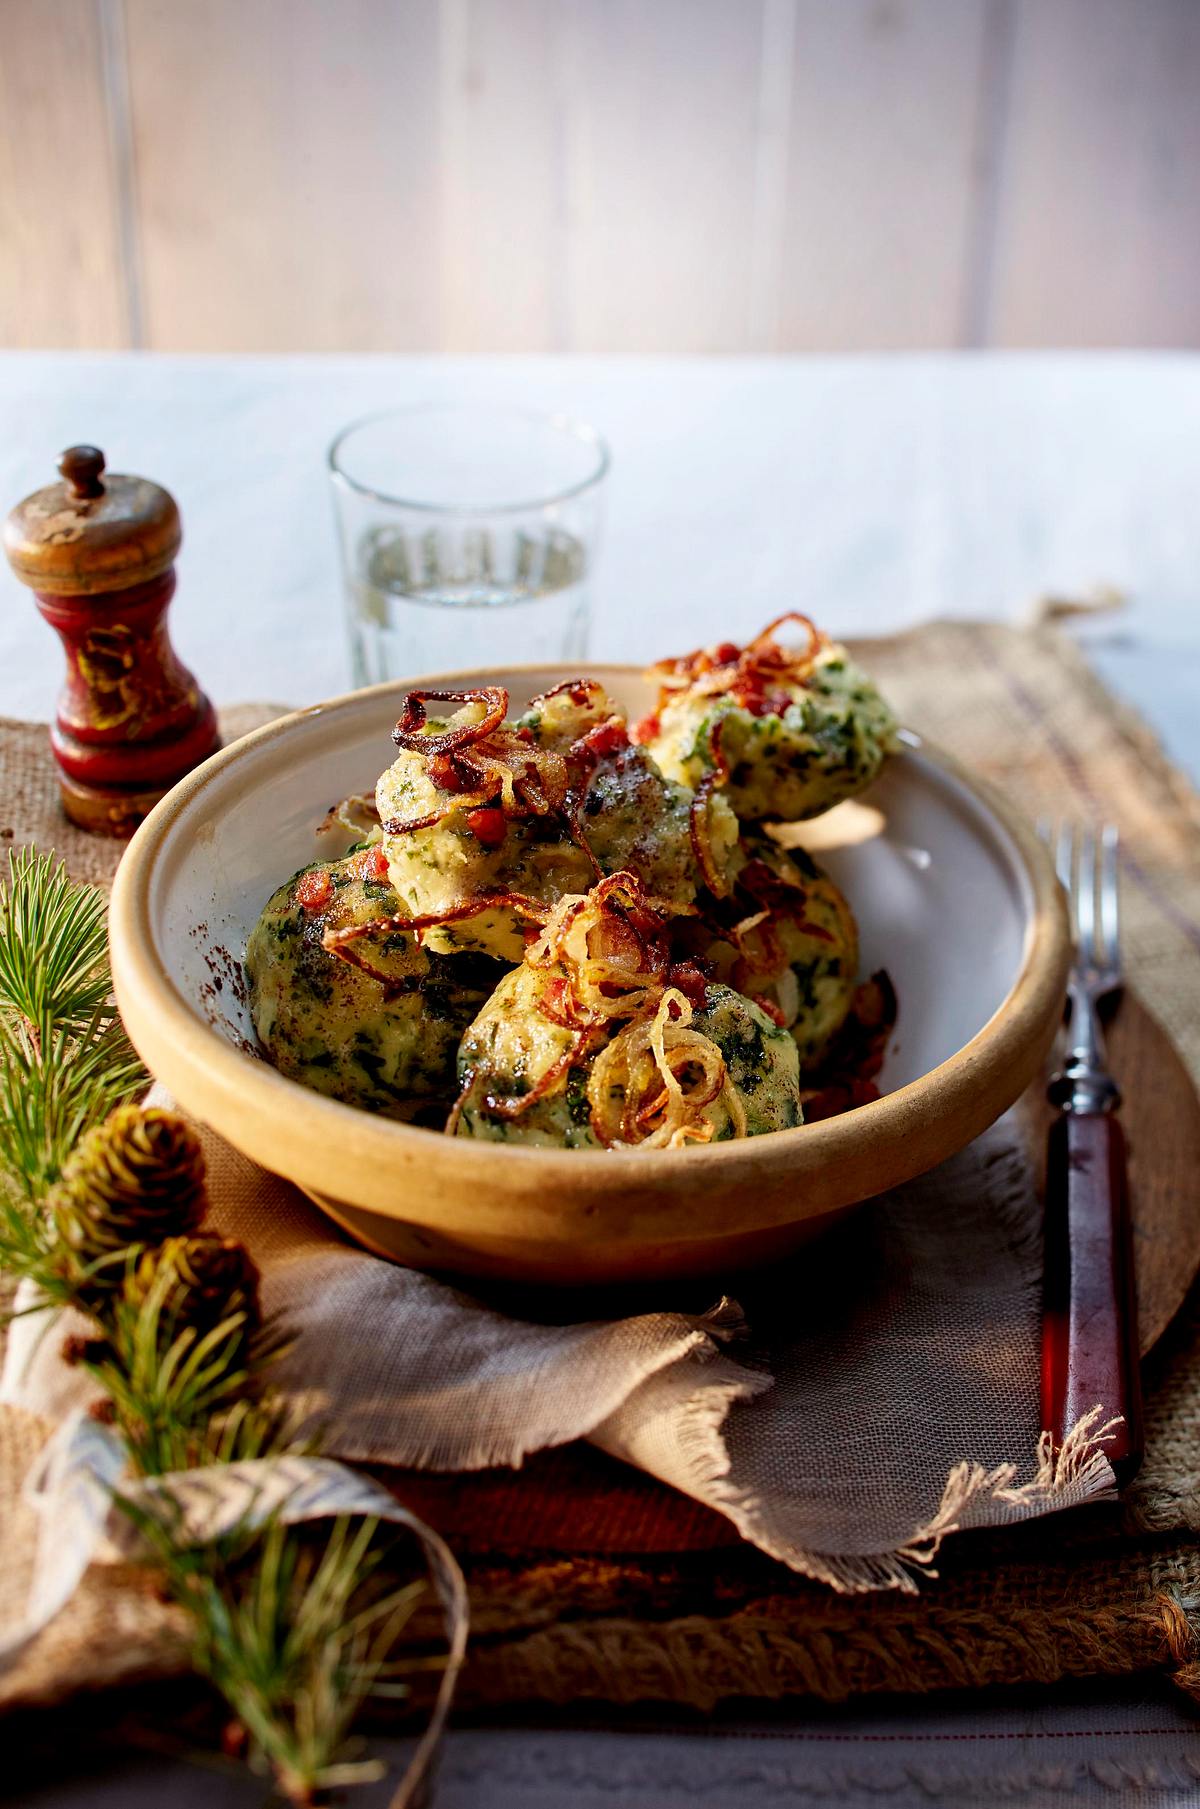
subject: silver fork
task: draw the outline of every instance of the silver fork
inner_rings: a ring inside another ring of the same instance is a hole
[[[1119,940],[1118,830],[1109,823],[1100,830],[1098,863],[1095,830],[1065,822],[1060,825],[1054,847],[1056,871],[1067,896],[1074,937],[1074,957],[1068,983],[1071,1042],[1062,1067],[1051,1082],[1051,1101],[1077,1113],[1114,1111],[1120,1103],[1120,1090],[1108,1069],[1099,1005],[1121,987]]]
[[[1113,1420],[1105,1450],[1120,1485],[1132,1479],[1142,1460],[1142,1435],[1139,1354],[1125,1143],[1119,1119],[1120,1089],[1108,1069],[1099,1005],[1120,989],[1118,834],[1114,825],[1095,830],[1063,823],[1053,841],[1056,867],[1071,910],[1075,952],[1067,988],[1070,1007],[1069,1046],[1062,1065],[1051,1079],[1047,1097],[1061,1110],[1048,1135],[1042,1385],[1043,1424],[1060,1450],[1071,1431],[1095,1407],[1101,1410],[1098,1424]],[[1044,840],[1052,841],[1047,827],[1039,825]]]

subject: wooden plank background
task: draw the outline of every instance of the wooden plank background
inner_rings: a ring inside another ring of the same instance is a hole
[[[757,352],[906,347],[1200,344],[1200,0],[0,0],[0,345],[215,350]]]

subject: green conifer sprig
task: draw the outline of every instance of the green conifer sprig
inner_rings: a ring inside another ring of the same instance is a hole
[[[117,1105],[136,1096],[145,1086],[148,1078],[124,1031],[113,1005],[103,893],[71,881],[64,867],[31,849],[10,852],[7,883],[0,895],[0,1172],[5,1196],[38,1204],[56,1181],[79,1139]],[[32,1252],[9,1246],[6,1236],[0,1256],[22,1270]]]
[[[309,1450],[270,1384],[270,1366],[286,1343],[278,1328],[262,1323],[255,1270],[242,1247],[196,1233],[204,1208],[203,1163],[193,1133],[175,1116],[126,1106],[148,1082],[112,1003],[103,895],[69,880],[65,868],[29,849],[9,858],[8,886],[0,895],[0,1270],[36,1282],[45,1304],[73,1306],[93,1317],[97,1329],[74,1353],[104,1390],[102,1408],[122,1436],[133,1472],[150,1477],[200,1465]],[[169,1592],[192,1617],[195,1665],[224,1695],[245,1733],[248,1759],[295,1805],[311,1805],[323,1791],[380,1776],[381,1767],[351,1751],[352,1723],[368,1695],[406,1695],[403,1671],[388,1655],[426,1586],[387,1583],[392,1540],[363,1518],[334,1520],[327,1529],[285,1526],[278,1519],[197,1549],[178,1539],[167,1497],[153,1512],[123,1500],[162,1562]]]

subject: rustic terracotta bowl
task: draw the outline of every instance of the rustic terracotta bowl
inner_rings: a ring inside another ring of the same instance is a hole
[[[391,754],[390,734],[406,684],[374,687],[280,719],[222,750],[175,787],[138,830],[119,868],[111,905],[112,962],[119,1006],[135,1046],[179,1102],[254,1160],[299,1184],[345,1230],[380,1254],[422,1268],[527,1281],[589,1283],[722,1273],[779,1256],[850,1205],[925,1171],[965,1145],[1013,1103],[1041,1066],[1060,1016],[1069,946],[1063,905],[1050,863],[1032,831],[990,790],[914,737],[861,804],[817,820],[821,859],[848,894],[860,921],[864,972],[886,965],[900,997],[899,1023],[881,1078],[885,1097],[841,1117],[754,1139],[671,1152],[552,1152],[463,1140],[393,1123],[314,1094],[278,1074],[256,1054],[239,972],[248,934],[272,889],[316,854],[313,827],[333,800],[371,787]],[[515,706],[573,673],[557,666],[452,675],[451,683],[504,683]],[[636,716],[649,707],[648,687],[634,668],[589,666]]]

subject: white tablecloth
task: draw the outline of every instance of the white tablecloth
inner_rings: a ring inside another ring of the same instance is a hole
[[[841,632],[880,632],[939,614],[1015,618],[1039,595],[1114,586],[1129,595],[1129,610],[1091,630],[1101,670],[1156,724],[1177,759],[1200,771],[1200,356],[1151,354],[912,355],[798,359],[234,358],[0,353],[0,508],[52,479],[59,450],[80,439],[101,444],[114,470],[133,470],[165,482],[179,498],[186,528],[173,621],[178,646],[218,703],[268,697],[304,705],[345,687],[348,678],[325,451],[338,426],[373,408],[447,397],[510,400],[591,420],[609,439],[614,454],[592,650],[597,658],[637,660],[728,633],[731,606],[743,622],[800,606]],[[49,715],[61,673],[58,648],[16,580],[0,568],[0,712],[34,718]]]

